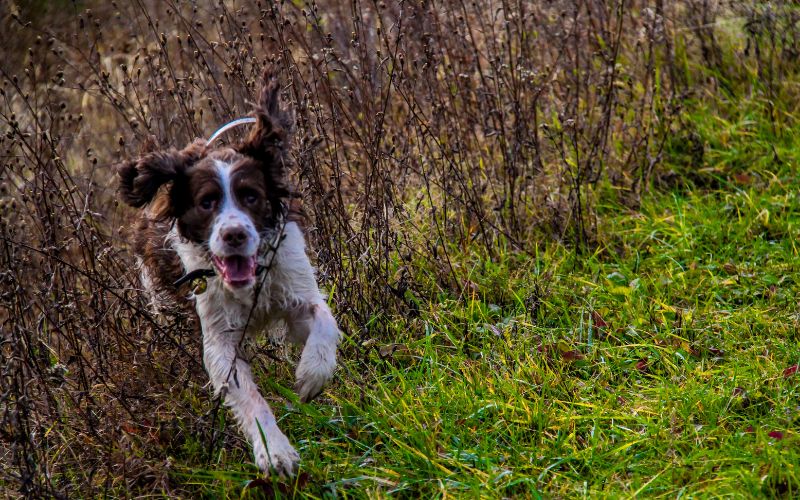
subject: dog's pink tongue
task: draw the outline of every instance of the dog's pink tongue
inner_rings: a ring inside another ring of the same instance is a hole
[[[224,278],[227,282],[240,282],[249,280],[254,275],[255,267],[255,257],[232,256],[221,258],[220,261]]]

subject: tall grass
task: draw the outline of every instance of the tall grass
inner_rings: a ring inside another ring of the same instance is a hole
[[[719,163],[725,145],[706,144],[707,128],[691,114],[706,106],[709,114],[734,107],[738,99],[753,97],[766,108],[770,133],[779,138],[796,110],[798,43],[798,9],[790,2],[626,1],[482,2],[350,1],[184,3],[139,1],[129,2],[4,3],[1,7],[0,155],[0,313],[2,357],[0,484],[27,496],[178,491],[169,457],[191,446],[196,467],[205,467],[241,439],[224,425],[224,414],[205,389],[197,330],[179,310],[155,318],[143,298],[128,244],[131,212],[117,206],[110,164],[134,154],[148,141],[179,147],[246,113],[262,67],[269,62],[279,68],[285,97],[296,116],[295,179],[303,192],[318,271],[349,339],[344,358],[367,361],[372,340],[389,341],[433,301],[468,303],[472,296],[497,293],[474,282],[469,259],[505,261],[510,254],[536,258],[542,241],[559,241],[577,255],[591,255],[599,245],[604,207],[637,210],[651,187],[709,186],[743,170],[733,160]],[[535,318],[549,287],[545,276],[520,300]],[[664,167],[665,154],[682,160]]]

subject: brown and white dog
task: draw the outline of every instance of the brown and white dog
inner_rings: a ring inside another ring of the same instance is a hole
[[[340,332],[315,279],[314,271],[305,252],[304,236],[293,213],[287,213],[291,194],[286,182],[291,119],[279,106],[279,83],[267,72],[254,113],[256,120],[246,140],[234,147],[214,148],[204,140],[197,140],[183,149],[152,152],[117,166],[122,200],[133,207],[142,208],[134,236],[134,248],[141,265],[142,282],[152,297],[193,303],[202,330],[204,363],[216,393],[224,398],[253,447],[256,464],[268,475],[271,467],[282,476],[295,473],[299,456],[279,427],[270,408],[258,390],[242,347],[243,337],[266,329],[272,333],[281,321],[286,324],[285,340],[304,345],[296,373],[296,390],[303,402],[314,398],[334,373]],[[193,275],[208,277],[204,293],[182,294],[176,282]]]

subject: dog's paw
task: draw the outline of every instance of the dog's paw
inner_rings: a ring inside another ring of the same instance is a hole
[[[311,349],[304,350],[299,364],[296,371],[296,379],[295,390],[302,402],[309,402],[321,392],[323,387],[332,377],[336,367],[336,355],[335,346],[331,347],[319,345]]]
[[[288,477],[292,476],[296,473],[300,459],[299,455],[284,434],[279,431],[276,433],[271,433],[267,438],[267,446],[265,447],[263,442],[260,438],[254,445],[254,452],[256,465],[264,472],[266,477],[273,471],[281,477]]]

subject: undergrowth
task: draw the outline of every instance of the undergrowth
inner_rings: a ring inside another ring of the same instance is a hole
[[[800,488],[800,389],[798,323],[798,74],[800,12],[793,2],[710,1],[679,2],[302,2],[23,2],[2,4],[0,242],[0,488],[6,496],[363,497],[588,497],[669,496],[796,497]],[[154,316],[143,297],[128,243],[132,213],[117,206],[110,164],[134,153],[151,136],[161,145],[178,147],[247,112],[258,74],[267,62],[278,68],[297,123],[294,178],[304,195],[313,257],[345,335],[335,382],[313,404],[301,404],[290,389],[296,352],[265,343],[257,345],[256,376],[303,460],[293,480],[261,479],[243,439],[206,386],[196,325],[178,313]]]
[[[272,387],[294,405],[284,409],[282,423],[303,457],[298,493],[309,497],[402,494],[412,496],[717,496],[726,497],[795,496],[800,488],[798,437],[800,405],[797,256],[794,234],[800,221],[797,191],[787,179],[758,188],[663,193],[648,199],[638,212],[608,216],[602,231],[609,235],[592,255],[577,257],[569,249],[552,242],[542,243],[532,255],[505,254],[500,260],[454,250],[450,258],[469,269],[470,291],[462,299],[435,291],[412,316],[395,319],[390,342],[348,338],[345,352],[360,351],[361,359],[346,359],[335,382],[318,405],[298,405],[288,388]],[[209,496],[277,491],[268,485],[247,486],[256,471],[249,465],[232,472],[187,467],[178,472],[182,482]],[[289,368],[265,368],[268,380],[291,380]],[[223,450],[219,459],[231,467]]]

